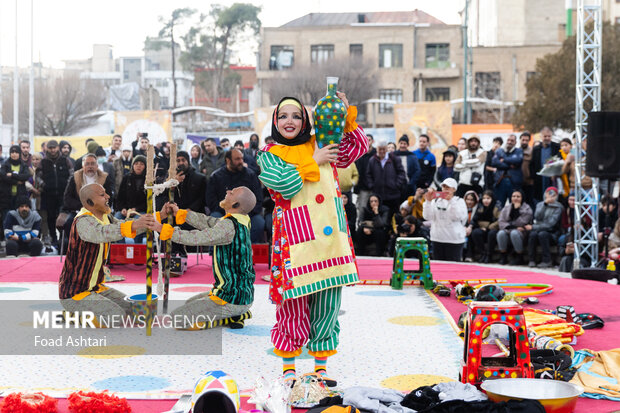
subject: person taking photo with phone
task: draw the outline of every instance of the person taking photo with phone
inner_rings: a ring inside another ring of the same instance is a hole
[[[467,208],[463,199],[455,195],[458,185],[455,179],[451,178],[447,178],[441,184],[442,191],[440,192],[429,189],[424,196],[425,200],[423,207],[423,218],[427,221],[431,222],[430,236],[432,244],[432,253],[433,259],[448,261],[461,261],[463,248],[465,240],[465,224],[467,220]]]

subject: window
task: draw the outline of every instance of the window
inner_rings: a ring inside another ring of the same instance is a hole
[[[271,47],[271,52],[269,64],[269,70],[282,70],[287,69],[292,67],[294,62],[294,50],[292,46],[285,46],[275,45]]]
[[[311,45],[311,63],[320,63],[328,61],[334,57],[334,45],[328,44],[324,45]]]
[[[439,43],[437,44],[426,44],[425,59],[425,68],[445,68],[449,67],[450,63],[449,58],[449,43]]]
[[[436,88],[426,88],[425,93],[425,101],[450,101],[450,88],[446,87],[438,87]]]
[[[161,98],[160,105],[163,107],[168,107],[168,97],[166,96],[162,96]]]
[[[240,91],[240,98],[242,101],[246,101],[249,99],[249,95],[253,88],[249,87],[242,87]]]
[[[379,67],[381,68],[402,67],[402,44],[379,44]]]
[[[363,44],[350,44],[349,50],[350,54],[350,57],[355,58],[362,58],[363,54]]]
[[[475,96],[478,97],[490,99],[501,99],[501,88],[500,90],[501,83],[500,72],[475,72],[475,81],[474,85],[475,87]]]
[[[390,100],[400,103],[402,102],[402,89],[380,89],[379,92],[379,99]],[[379,103],[379,113],[393,113],[393,104],[389,103]]]

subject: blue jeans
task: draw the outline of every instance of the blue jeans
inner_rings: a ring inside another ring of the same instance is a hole
[[[504,207],[506,200],[510,197],[513,190],[513,186],[509,178],[505,177],[507,178],[502,179],[500,183],[496,183],[494,189],[494,195],[497,202],[498,207],[500,210]]]

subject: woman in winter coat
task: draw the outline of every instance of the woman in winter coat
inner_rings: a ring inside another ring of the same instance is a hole
[[[445,179],[450,178],[454,178],[457,180],[458,173],[454,169],[456,159],[458,154],[452,149],[447,149],[443,154],[443,158],[441,164],[437,169],[434,176],[434,186],[437,188],[441,188],[441,184]]]
[[[472,241],[473,222],[479,201],[479,198],[476,192],[472,190],[468,190],[465,194],[463,198],[465,202],[467,209],[467,219],[465,224],[466,246],[465,257],[465,261],[469,262],[473,262],[474,250],[474,246]]]
[[[383,256],[387,246],[388,236],[390,208],[382,204],[381,199],[378,195],[374,194],[369,197],[367,205],[362,211],[361,222],[356,234],[357,247],[356,252],[363,256],[370,244],[375,243],[375,249],[371,255],[379,256]]]
[[[519,190],[513,190],[511,197],[511,203],[505,206],[502,210],[498,221],[500,230],[497,235],[497,243],[501,255],[500,260],[500,264],[505,265],[508,261],[508,249],[511,243],[514,250],[515,254],[509,265],[518,265],[522,264],[522,257],[525,247],[525,241],[527,234],[526,225],[532,224],[533,213],[531,208],[524,200],[523,193]]]
[[[190,164],[196,171],[200,171],[200,166],[202,159],[202,154],[201,150],[200,145],[196,144],[191,147],[190,152]]]
[[[490,262],[496,243],[496,237],[499,229],[498,220],[500,213],[499,207],[497,208],[493,193],[490,189],[483,192],[482,201],[478,205],[472,221],[473,225],[472,233],[471,237],[474,250],[474,254],[480,254],[479,262],[484,263]]]
[[[467,208],[463,199],[454,195],[459,184],[452,178],[448,178],[441,183],[442,191],[438,192],[431,189],[425,194],[425,201],[423,207],[423,218],[431,223],[431,229],[430,234],[434,259],[450,261],[461,261],[463,248],[465,240],[465,224],[467,220]]]

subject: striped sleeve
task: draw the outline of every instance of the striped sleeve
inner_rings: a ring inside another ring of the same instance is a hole
[[[346,168],[368,151],[368,147],[369,145],[367,136],[360,125],[356,129],[350,132],[345,132],[339,146],[339,154],[335,165],[339,168]]]
[[[291,199],[302,189],[303,181],[295,165],[289,164],[275,155],[268,152],[260,152],[258,157],[257,162],[261,169],[259,180],[268,188],[281,194],[284,199]]]

